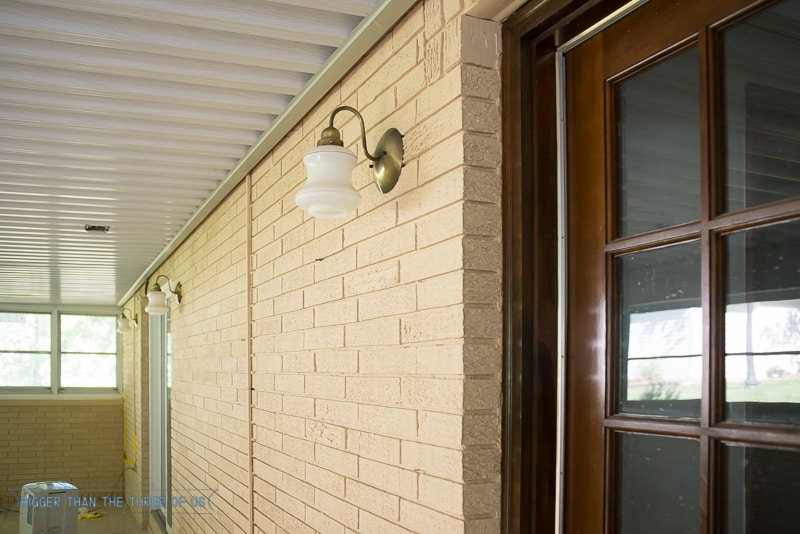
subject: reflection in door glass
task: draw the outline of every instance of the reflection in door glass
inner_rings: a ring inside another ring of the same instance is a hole
[[[620,82],[615,86],[617,134],[617,232],[624,236],[631,235],[696,220],[700,215],[700,164],[699,65],[697,49],[694,45]]]
[[[702,333],[703,322],[700,298],[700,243],[695,241],[638,253],[628,254],[617,258],[617,277],[621,294],[619,315],[619,369],[620,399],[619,408],[621,412],[676,417],[699,417],[702,379]]]
[[[733,211],[794,197],[800,195],[800,72],[797,67],[800,56],[800,40],[797,35],[800,24],[800,0],[784,0],[723,31],[721,38],[723,54],[726,169],[726,210]]]
[[[698,440],[628,433],[619,433],[618,450],[620,476],[619,501],[619,532],[623,534],[686,534],[699,531],[700,512],[699,508],[700,470],[699,459],[700,449]]]
[[[724,447],[723,452],[726,478],[724,492],[725,507],[727,524],[725,530],[726,534],[752,534],[766,532],[772,534],[795,533],[800,532],[800,514],[797,509],[800,492],[800,454],[796,451],[763,448],[751,446],[732,445]]]
[[[736,233],[725,237],[726,264],[725,362],[727,419],[737,421],[756,421],[795,424],[800,424],[800,219],[790,222]]]

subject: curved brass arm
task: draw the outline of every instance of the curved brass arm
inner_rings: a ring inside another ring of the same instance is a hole
[[[341,111],[350,111],[357,117],[360,123],[362,143],[364,152],[367,158],[372,161],[377,161],[379,157],[373,156],[368,150],[367,146],[364,121],[362,115],[354,108],[350,106],[344,105],[336,108],[331,114],[328,127],[323,130],[321,137],[317,144],[318,146],[335,144],[333,145],[343,146],[340,133],[333,125],[335,116]]]
[[[153,282],[152,290],[161,291],[161,287],[158,282],[163,278],[167,279],[168,288],[171,293],[176,295],[176,299],[179,304],[182,296],[181,289],[181,284],[179,281],[176,285],[174,289],[171,286],[171,281],[167,275],[160,274],[162,275],[158,275],[154,283]]]
[[[391,128],[384,133],[376,146],[376,155],[371,154],[367,147],[364,121],[362,116],[354,107],[344,105],[335,108],[330,117],[329,126],[324,129],[316,146],[332,145],[343,146],[340,131],[333,126],[335,116],[341,111],[351,111],[359,120],[364,154],[371,161],[376,185],[382,193],[387,193],[392,190],[399,178],[401,170],[404,165],[403,159],[404,153],[402,135],[398,130]]]

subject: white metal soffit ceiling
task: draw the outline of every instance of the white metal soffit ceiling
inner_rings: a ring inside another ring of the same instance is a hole
[[[396,23],[417,0],[78,0],[69,4],[58,0],[1,0],[0,5],[0,304],[117,306],[283,136]],[[86,230],[86,225],[109,228],[108,232]]]

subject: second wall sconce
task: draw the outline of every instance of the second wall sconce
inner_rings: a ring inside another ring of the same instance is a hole
[[[131,316],[131,312],[127,309],[123,309],[118,320],[117,333],[127,333],[132,331],[132,329],[138,327],[138,315]]]
[[[170,294],[174,294],[177,302],[180,303],[182,297],[181,282],[177,283],[173,290],[170,279],[165,275],[159,275],[147,293],[148,300],[148,304],[145,308],[146,312],[152,315],[164,315],[169,309],[167,303],[168,294],[164,292],[158,282],[163,278],[167,280],[167,288]]]
[[[324,129],[316,147],[305,154],[303,160],[308,178],[306,184],[295,196],[295,203],[310,215],[317,218],[342,218],[360,205],[361,195],[352,186],[352,172],[356,163],[356,155],[344,148],[340,132],[333,125],[334,117],[341,111],[349,111],[356,115],[360,122],[363,147],[366,157],[371,161],[376,185],[384,195],[393,189],[399,178],[403,164],[404,151],[402,137],[398,130],[392,128],[386,131],[377,144],[374,155],[370,154],[366,142],[364,119],[357,110],[349,106],[339,106],[332,112],[328,128]]]

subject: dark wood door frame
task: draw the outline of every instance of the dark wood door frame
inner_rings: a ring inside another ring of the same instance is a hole
[[[624,4],[626,0],[551,0],[529,2],[505,22],[503,29],[503,106],[504,324],[503,529],[505,533],[553,533],[556,520],[557,395],[558,343],[558,241],[557,171],[556,48]]]

